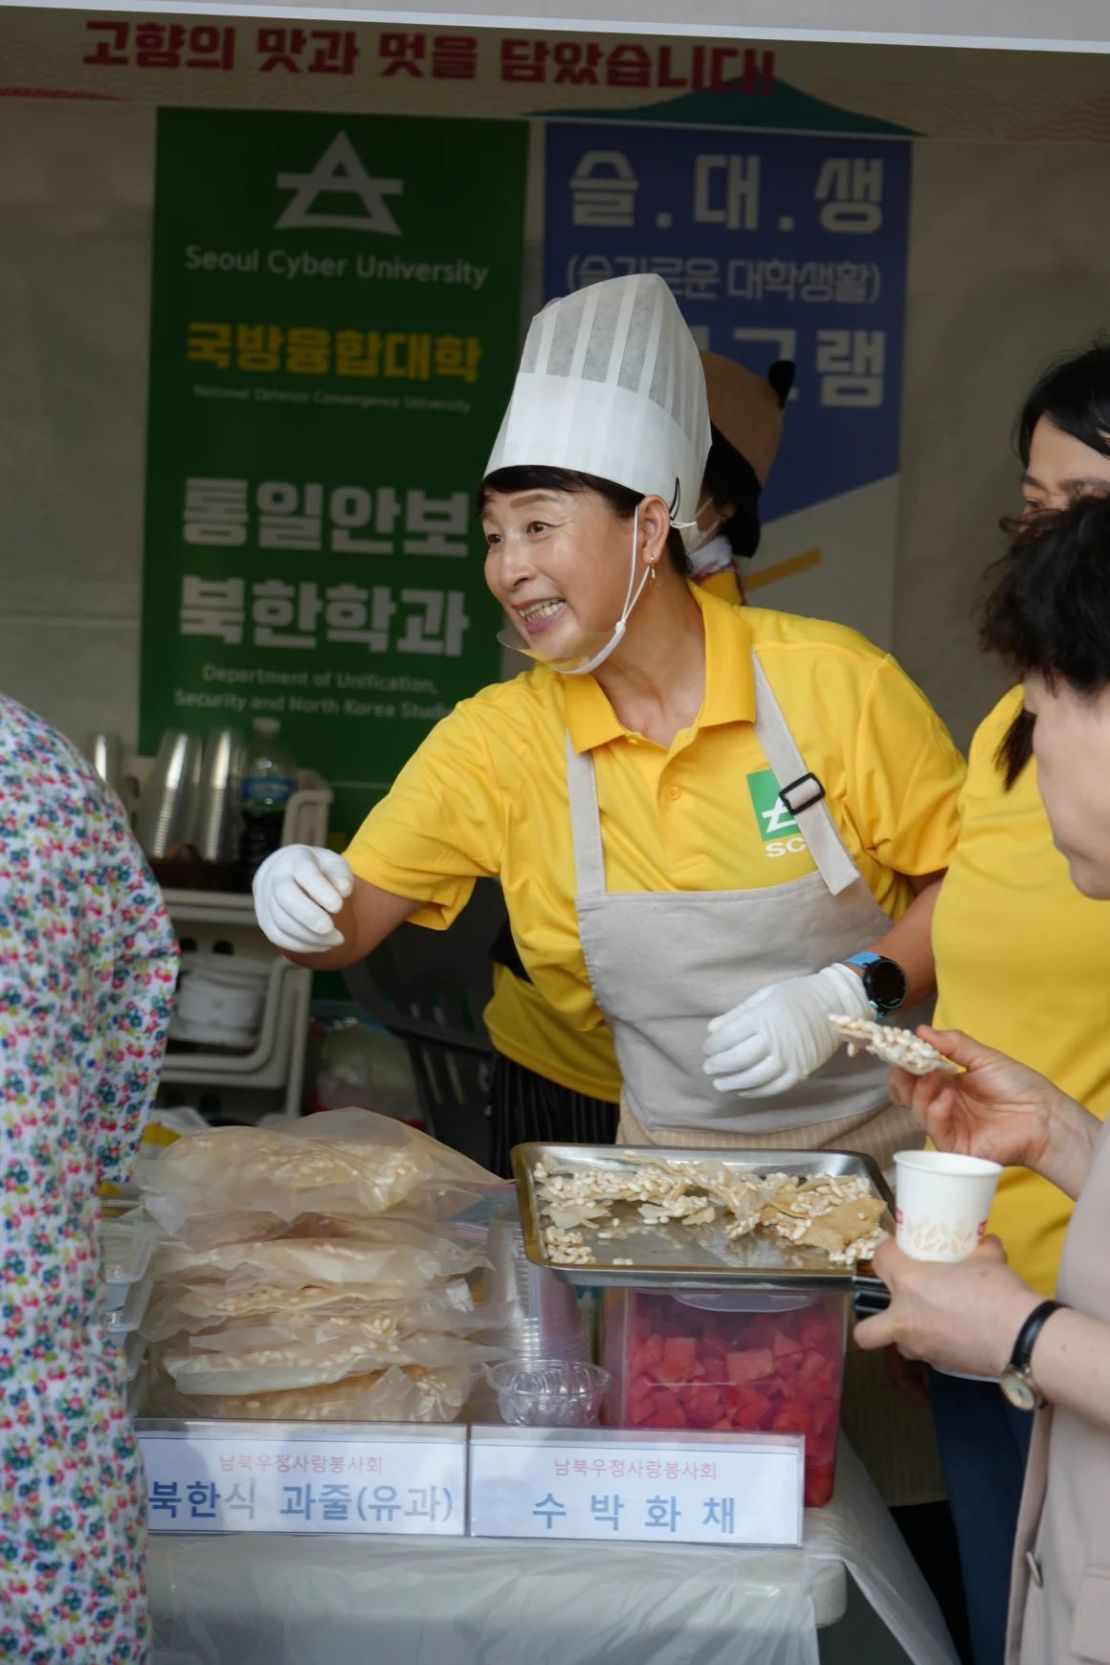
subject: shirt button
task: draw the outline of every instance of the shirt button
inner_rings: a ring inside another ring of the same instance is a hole
[[[1033,1584],[1038,1588],[1043,1587],[1043,1573],[1040,1562],[1034,1551],[1030,1549],[1026,1553],[1025,1559],[1028,1572]]]
[[[666,794],[669,799],[673,801],[678,800],[681,796],[681,789],[674,785],[672,785],[667,788]]]

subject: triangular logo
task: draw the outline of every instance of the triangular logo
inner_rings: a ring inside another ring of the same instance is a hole
[[[401,230],[384,198],[403,194],[403,181],[395,179],[375,179],[370,177],[345,133],[339,132],[310,173],[305,174],[283,173],[277,175],[277,186],[294,193],[276,224],[276,229],[332,228],[359,230],[393,236],[401,236]],[[320,197],[344,196],[357,198],[363,209],[363,213],[314,212],[313,206]]]

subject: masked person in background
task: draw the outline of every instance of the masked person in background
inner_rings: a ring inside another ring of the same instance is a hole
[[[744,601],[741,562],[756,555],[761,537],[760,498],[781,442],[784,408],[794,384],[795,367],[792,361],[776,361],[764,380],[721,354],[701,353],[711,421],[712,443],[703,481],[704,506],[698,516],[698,532],[688,548],[695,580],[711,593],[736,604]]]
[[[911,1006],[932,989],[927,919],[955,838],[962,761],[929,704],[890,658],[842,626],[726,604],[691,583],[685,545],[693,537],[711,439],[703,368],[694,342],[663,280],[639,275],[600,283],[549,305],[531,324],[513,394],[481,491],[488,585],[512,618],[533,669],[464,701],[432,730],[358,833],[346,856],[297,846],[275,853],[257,874],[254,894],[261,928],[285,952],[322,968],[353,964],[405,919],[442,929],[461,911],[478,876],[501,880],[516,946],[538,990],[576,1026],[612,1029],[624,1087],[621,1130],[640,1142],[816,1148],[845,1139],[886,1159],[905,1134],[887,1107],[884,1073],[872,1058],[837,1053],[827,1022],[819,1044],[768,1063],[764,1043],[752,1051],[746,1022],[709,1025],[731,1001],[760,1011],[758,1031],[772,1038],[782,1015],[844,1010],[862,1018]]]
[[[0,1658],[94,1665],[145,1665],[149,1647],[144,1581],[146,1499],[141,1464],[126,1414],[123,1352],[100,1324],[102,1295],[97,1240],[99,1182],[125,1178],[156,1090],[176,981],[177,948],[161,898],[118,800],[60,735],[16,704],[0,696],[0,1121],[4,1146],[0,1369]]]
[[[1099,1117],[1039,1073],[953,1029],[928,1036],[966,1069],[960,1077],[892,1075],[893,1095],[913,1108],[938,1148],[993,1160],[1038,1175],[1028,1192],[1033,1224],[1044,1224],[1053,1194],[1063,1215],[1077,1202],[1066,1233],[1055,1302],[1023,1278],[992,1238],[963,1263],[949,1265],[909,1260],[891,1241],[881,1246],[875,1263],[894,1295],[889,1309],[857,1327],[862,1347],[896,1345],[908,1356],[972,1376],[1033,1427],[1033,1443],[1014,1548],[1006,1665],[1067,1665],[1110,1660],[1110,1315],[1110,1135]],[[984,638],[1023,678],[1024,740],[1031,740],[1038,785],[1056,850],[1090,907],[1104,909],[1110,894],[1110,502],[1087,495],[1061,511],[1036,514],[1017,534],[986,608]],[[1012,1017],[1076,1000],[1077,1013],[1066,1013],[1060,1043],[1091,1050],[1106,1065],[1108,980],[1104,964],[1092,993],[1103,1009],[1081,1005],[1087,993],[1066,957],[1077,919],[1076,963],[1081,968],[1090,956],[1082,914],[1041,912],[1043,874],[1031,863],[1028,907],[1030,937],[1026,1000]],[[1030,489],[1047,495],[1043,450],[1035,428],[1028,463]],[[1091,461],[1074,454],[1072,487],[1089,494]],[[970,1541],[965,1560],[972,1606],[980,1567]],[[984,1536],[998,1531],[986,1500],[977,1522]],[[1069,1073],[1095,1067],[1062,1051]],[[1010,909],[1027,906],[1017,873]],[[1003,930],[998,952],[1009,953],[1011,932]]]
[[[493,948],[493,994],[483,1016],[494,1048],[490,1087],[492,1170],[509,1177],[512,1146],[527,1141],[613,1143],[617,1135],[621,1079],[612,1037],[604,1022],[586,1030],[578,1027],[546,999],[527,974],[506,921]],[[711,445],[688,553],[695,581],[725,601],[742,602],[739,562],[756,554],[761,534],[759,499],[781,440],[784,406],[794,380],[794,364],[783,360],[772,366],[766,381],[728,358],[702,352],[711,427]]]

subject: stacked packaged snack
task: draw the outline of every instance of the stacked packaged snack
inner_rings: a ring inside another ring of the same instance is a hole
[[[289,1127],[211,1129],[186,1136],[161,1154],[142,1155],[135,1171],[147,1210],[171,1239],[154,1256],[155,1285],[143,1324],[157,1373],[147,1408],[163,1414],[308,1420],[450,1421],[459,1415],[483,1363],[501,1353],[482,1339],[497,1315],[475,1305],[469,1280],[484,1263],[482,1243],[451,1224],[451,1217],[475,1203],[495,1179],[467,1158],[393,1119],[357,1109],[321,1113]]]

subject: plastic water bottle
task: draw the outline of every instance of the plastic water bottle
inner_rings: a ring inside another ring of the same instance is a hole
[[[275,718],[259,717],[253,720],[251,741],[245,761],[241,790],[242,829],[240,843],[240,862],[248,883],[264,860],[281,845],[285,808],[297,785],[297,771],[292,759],[280,740],[280,724]]]

